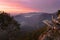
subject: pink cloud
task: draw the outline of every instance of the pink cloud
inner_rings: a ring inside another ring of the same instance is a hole
[[[26,7],[24,4],[16,2],[16,0],[15,1],[13,0],[14,1],[10,0],[11,1],[7,0],[1,0],[3,1],[0,0],[0,7],[3,6],[0,10],[3,10],[9,12],[28,12],[37,11],[31,8]]]
[[[16,12],[27,12],[35,11],[39,11],[50,12],[48,11],[52,12],[58,10],[56,9],[60,9],[60,0],[0,0],[0,7],[1,5],[5,6],[5,9],[9,9],[13,11],[14,10],[16,10]],[[19,10],[20,10],[21,11],[19,11]]]

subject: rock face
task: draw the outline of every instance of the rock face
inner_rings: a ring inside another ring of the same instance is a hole
[[[48,25],[47,30],[43,33],[40,36],[38,40],[60,40],[60,10],[58,11],[58,13],[57,13],[58,15],[57,15],[57,18],[55,19],[52,17],[52,21],[51,21],[51,24],[49,24],[49,21],[47,22],[47,21],[44,21],[45,24]],[[50,26],[52,24],[52,26]],[[53,24],[52,23],[53,23]]]
[[[47,24],[48,26],[47,26],[47,30],[41,34],[38,40],[60,40],[60,28],[58,26],[60,26],[60,24],[59,24],[60,22],[58,21],[58,24],[53,19],[51,24],[52,24],[52,26],[50,26],[50,24],[47,21],[44,23]],[[49,24],[49,25],[48,24]],[[59,24],[59,25],[58,24]]]
[[[56,25],[58,24],[52,24],[54,25],[50,27],[48,26],[46,31],[41,34],[38,40],[60,40],[60,28]]]
[[[50,30],[48,31],[47,31],[40,35],[39,39],[37,40],[60,40],[60,30]]]

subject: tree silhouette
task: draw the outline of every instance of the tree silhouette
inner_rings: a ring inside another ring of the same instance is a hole
[[[18,33],[20,33],[20,24],[17,24],[19,23],[15,20],[14,19],[14,18],[9,15],[9,14],[4,12],[0,12],[0,30],[1,32],[6,31],[8,36],[8,40],[17,40],[18,36]]]

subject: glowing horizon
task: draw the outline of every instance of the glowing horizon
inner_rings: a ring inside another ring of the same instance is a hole
[[[15,5],[11,4],[13,5],[7,3],[5,4],[0,3],[0,11],[3,11],[11,13],[21,13],[32,12],[36,11],[36,10],[24,7],[22,5],[14,4]]]
[[[59,8],[60,10],[60,0],[0,0],[0,11],[3,11],[8,12],[12,14],[13,13],[20,13],[33,12],[54,12],[58,10]]]

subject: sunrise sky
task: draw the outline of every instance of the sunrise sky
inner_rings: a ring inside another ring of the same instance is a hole
[[[60,0],[0,0],[0,11],[10,12],[12,14],[13,13],[17,13],[15,14],[20,13],[33,12],[54,12],[58,10],[59,8],[60,10]]]

